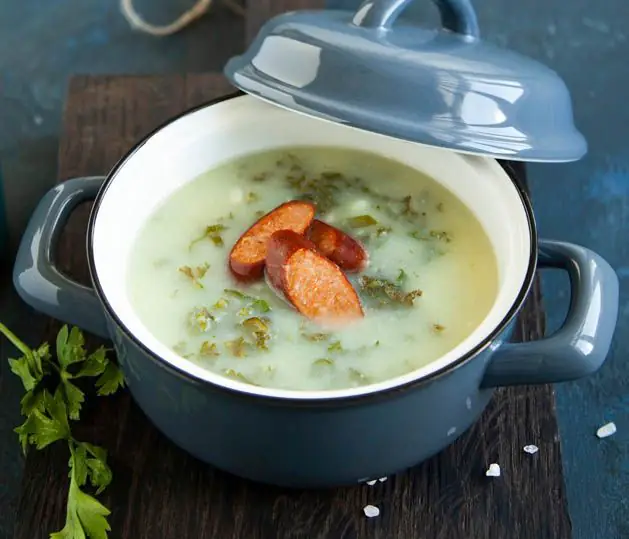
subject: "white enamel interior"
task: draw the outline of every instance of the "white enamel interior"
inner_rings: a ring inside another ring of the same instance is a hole
[[[242,96],[218,103],[185,115],[155,133],[116,170],[101,201],[95,217],[93,235],[94,271],[106,299],[123,325],[150,350],[164,361],[199,379],[252,394],[301,399],[344,397],[380,391],[424,377],[450,364],[482,342],[505,318],[522,288],[528,268],[530,251],[530,235],[527,215],[517,190],[497,162],[488,158],[465,155],[382,136],[284,110],[248,96]],[[498,261],[500,283],[498,295],[490,312],[474,333],[448,354],[420,369],[399,377],[364,387],[330,391],[292,391],[255,387],[220,376],[180,357],[155,337],[135,314],[127,294],[128,259],[134,242],[145,221],[167,197],[200,174],[226,161],[251,153],[280,147],[315,145],[345,147],[377,153],[422,170],[454,193],[474,212],[491,239]]]

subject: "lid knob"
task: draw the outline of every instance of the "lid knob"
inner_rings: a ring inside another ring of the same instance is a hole
[[[555,72],[537,61],[482,41],[471,0],[433,0],[440,10],[442,29],[429,29],[397,19],[411,0],[364,0],[356,12],[329,10],[286,13],[267,21],[246,53],[227,62],[225,73],[229,80],[243,91],[280,106],[319,118],[409,141],[470,153],[512,160],[557,162],[577,160],[585,154],[588,145],[574,125],[571,99],[565,84]]]
[[[433,0],[440,13],[443,28],[452,32],[463,35],[472,39],[477,39],[480,35],[475,11],[470,0]],[[374,28],[389,29],[400,14],[411,0],[365,0],[357,10],[352,20],[353,24],[367,28]]]

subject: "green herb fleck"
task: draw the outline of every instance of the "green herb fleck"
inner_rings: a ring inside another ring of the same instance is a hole
[[[200,351],[200,355],[206,357],[219,357],[220,353],[215,343],[211,343],[208,341],[204,341],[201,346]]]
[[[220,299],[216,301],[216,302],[213,306],[214,309],[223,309],[229,305],[229,301],[228,300],[224,298],[220,298]]]
[[[423,231],[416,231],[409,232],[409,236],[420,241],[428,241],[430,240],[430,236]]]
[[[207,226],[203,234],[199,237],[194,240],[190,243],[189,248],[190,250],[197,243],[207,238],[211,241],[217,246],[223,246],[224,244],[221,234],[226,228],[224,225],[220,224],[213,225]]]
[[[372,298],[377,299],[382,307],[391,301],[412,308],[414,300],[422,295],[422,291],[418,289],[408,292],[404,292],[401,287],[394,283],[385,279],[377,278],[364,275],[359,278],[359,283],[363,292]]]
[[[247,352],[248,344],[243,337],[237,337],[239,338],[230,341],[226,341],[224,344],[229,353],[235,357],[241,358],[246,356]]]
[[[269,319],[264,319],[257,317],[252,317],[242,322],[243,327],[248,329],[253,332],[269,332]]]
[[[430,237],[444,242],[449,243],[452,241],[452,237],[449,233],[445,231],[431,230],[429,234],[430,234]]]
[[[331,335],[324,333],[308,333],[302,332],[302,336],[306,339],[314,342],[325,341],[329,339]]]
[[[396,281],[398,284],[402,284],[406,281],[407,277],[407,276],[406,272],[402,269],[400,269],[398,275],[396,279]]]
[[[224,293],[225,293],[230,296],[232,296],[236,298],[246,300],[244,299],[249,299],[249,296],[237,290],[233,289],[224,289]]]
[[[415,216],[417,215],[417,211],[413,208],[412,202],[412,198],[410,195],[405,197],[402,200],[403,207],[402,214],[406,216]]]
[[[326,358],[320,358],[313,362],[314,367],[315,366],[330,366],[334,365],[334,361],[332,359]]]
[[[337,341],[332,342],[327,348],[328,352],[342,352],[343,348],[341,342],[337,340]]]
[[[238,290],[232,289],[224,289],[224,293],[238,299],[249,303],[247,306],[242,308],[240,316],[247,316],[247,314],[251,314],[251,309],[257,310],[258,312],[265,313],[271,311],[271,307],[267,301],[263,299],[244,294]]]
[[[223,374],[227,377],[232,378],[236,380],[247,384],[256,386],[257,384],[254,383],[246,377],[241,373],[232,369],[224,369]]]
[[[255,202],[259,200],[259,196],[254,192],[248,192],[248,194],[246,196],[246,203],[250,204]]]
[[[256,310],[262,313],[266,313],[272,310],[269,304],[266,300],[260,299],[256,299],[252,302],[251,306]]]
[[[439,202],[436,206],[437,211],[441,213],[445,212],[444,211],[444,206],[443,202]]]
[[[252,180],[257,183],[260,183],[266,181],[268,178],[268,173],[264,172],[263,172],[253,176]]]
[[[355,229],[359,228],[363,228],[371,226],[378,224],[376,219],[369,215],[361,215],[359,216],[355,216],[348,219],[348,226]]]
[[[82,489],[89,483],[97,496],[111,483],[112,474],[107,462],[107,452],[102,448],[74,439],[70,422],[78,420],[86,394],[70,381],[80,378],[94,378],[98,395],[109,395],[124,386],[124,380],[116,365],[106,357],[106,350],[102,347],[89,354],[85,348],[83,335],[79,329],[63,326],[56,338],[56,359],[51,355],[49,344],[42,344],[38,349],[31,349],[6,327],[0,323],[0,332],[23,354],[17,359],[9,359],[10,370],[21,379],[25,392],[21,402],[21,411],[26,421],[15,429],[24,453],[30,445],[40,450],[57,441],[65,441],[69,450],[70,481],[66,509],[66,521],[63,529],[50,535],[51,539],[90,538],[106,539],[110,527],[106,518],[111,512],[93,496]]]
[[[444,331],[445,329],[446,328],[442,325],[436,323],[432,325],[432,331],[436,333],[440,333]]]
[[[185,275],[192,281],[194,285],[200,288],[204,288],[203,284],[200,281],[206,274],[210,267],[211,266],[206,263],[202,265],[192,268],[189,266],[183,266],[178,269],[178,271]]]
[[[191,312],[189,317],[190,323],[194,328],[202,332],[207,332],[211,328],[212,324],[215,320],[215,318],[206,308],[202,307],[203,308],[196,308]]]
[[[319,214],[324,215],[337,205],[337,194],[340,190],[352,187],[352,182],[342,175],[337,173],[324,173],[319,175],[319,177],[307,178],[300,167],[294,170],[295,174],[290,174],[285,178],[290,188],[294,190],[301,198],[315,203]]]
[[[270,321],[268,318],[252,317],[242,322],[242,326],[251,333],[255,341],[255,344],[258,349],[264,350],[268,350],[268,341],[270,340],[269,327]]]

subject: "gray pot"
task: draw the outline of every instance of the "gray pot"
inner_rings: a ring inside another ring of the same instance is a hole
[[[176,444],[198,458],[234,474],[262,482],[295,487],[317,487],[350,484],[389,475],[421,462],[450,444],[478,419],[497,386],[559,382],[585,376],[599,369],[608,352],[616,323],[618,304],[618,281],[613,269],[600,256],[583,247],[555,241],[537,241],[534,218],[527,198],[492,158],[465,156],[414,144],[289,112],[244,95],[217,101],[187,113],[156,130],[128,153],[106,177],[76,178],[53,188],[40,202],[23,237],[14,271],[14,283],[21,297],[35,309],[113,341],[132,396],[154,424]],[[203,171],[236,156],[272,147],[323,144],[377,151],[421,169],[449,188],[476,213],[494,244],[503,281],[493,311],[456,354],[451,354],[418,371],[373,386],[314,394],[254,387],[207,372],[164,348],[137,320],[126,297],[126,261],[136,234],[151,212],[164,198]],[[514,319],[527,296],[537,267],[559,268],[570,274],[571,304],[565,323],[555,334],[538,342],[507,344]],[[51,253],[73,207],[95,198],[88,231],[87,249],[93,288],[85,287],[67,278],[55,267]]]

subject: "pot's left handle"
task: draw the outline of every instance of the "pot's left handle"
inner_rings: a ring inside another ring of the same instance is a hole
[[[102,337],[108,337],[107,325],[103,309],[93,289],[76,282],[65,275],[55,266],[55,252],[59,238],[71,212],[82,202],[95,198],[104,181],[104,177],[82,177],[69,180],[56,186],[45,194],[31,217],[20,244],[13,272],[13,282],[18,293],[24,301],[38,311]],[[76,245],[76,249],[84,249],[86,245],[82,242]]]
[[[491,356],[481,386],[486,387],[563,382],[580,378],[597,371],[605,360],[610,348],[616,324],[619,302],[619,285],[617,276],[612,267],[595,252],[577,245],[557,241],[541,240],[539,246],[538,262],[540,268],[561,268],[569,274],[571,288],[570,307],[564,324],[553,334],[538,341],[519,343],[506,343],[499,346]]]

